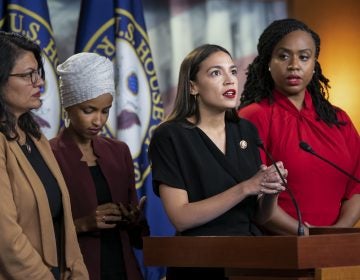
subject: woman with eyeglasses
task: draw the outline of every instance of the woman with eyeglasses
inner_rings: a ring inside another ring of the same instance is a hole
[[[1,63],[0,72],[0,230],[1,234],[0,251],[0,279],[89,279],[79,247],[73,222],[68,192],[62,174],[48,142],[35,121],[30,110],[41,107],[41,89],[44,85],[44,68],[39,46],[22,36],[12,33],[0,32],[0,59]]]

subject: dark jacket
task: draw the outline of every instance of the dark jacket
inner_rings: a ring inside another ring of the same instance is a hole
[[[98,206],[95,186],[90,172],[86,162],[81,161],[82,153],[65,129],[55,138],[50,141],[51,146],[60,166],[68,187],[74,219],[90,215]],[[131,155],[128,147],[125,143],[105,137],[97,136],[92,141],[94,152],[97,157],[97,162],[101,169],[109,187],[113,202],[121,202],[125,205],[130,204],[137,204],[138,202],[135,186],[134,170]],[[131,229],[124,229],[119,231],[123,249],[123,253],[127,275],[128,279],[143,279],[141,272],[132,249],[132,245],[141,243],[142,236],[149,234],[149,229],[144,219],[139,226]],[[99,232],[92,232],[77,235],[85,263],[89,271],[90,279],[95,280],[100,279],[100,236]]]

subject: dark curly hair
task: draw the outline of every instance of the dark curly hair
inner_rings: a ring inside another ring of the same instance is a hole
[[[212,54],[218,52],[223,52],[227,54],[231,57],[231,54],[224,48],[220,46],[212,44],[205,44],[196,48],[187,55],[183,61],[180,68],[179,75],[177,93],[173,110],[167,119],[167,121],[177,121],[182,120],[195,115],[195,125],[199,123],[200,118],[198,102],[195,95],[191,95],[191,85],[190,81],[196,81],[198,72],[200,68],[200,64]],[[231,121],[238,121],[239,119],[235,108],[226,110],[225,115],[225,119]]]
[[[41,137],[41,133],[39,125],[35,121],[31,112],[27,112],[20,116],[17,123],[14,115],[10,111],[7,104],[4,99],[4,90],[9,78],[11,72],[15,65],[16,61],[24,52],[28,51],[33,53],[38,64],[38,68],[42,74],[42,78],[45,79],[44,69],[40,47],[35,43],[23,36],[15,33],[0,31],[0,59],[1,63],[0,70],[0,132],[4,134],[8,140],[17,140],[19,136],[15,128],[17,124],[24,132],[33,136],[38,139]]]
[[[323,75],[321,67],[317,60],[320,52],[320,37],[304,23],[295,19],[283,19],[277,20],[272,23],[264,30],[259,39],[257,47],[258,55],[248,67],[247,72],[247,78],[245,83],[243,92],[240,99],[241,103],[240,108],[252,103],[260,101],[265,98],[268,98],[270,102],[273,102],[273,96],[274,82],[268,69],[274,48],[281,39],[289,33],[297,30],[301,30],[310,34],[314,41],[316,49],[315,54],[315,72],[310,82],[307,86],[307,90],[310,92],[318,118],[322,120],[330,126],[334,124],[337,126],[346,124],[338,120],[337,115],[337,110],[328,100],[329,80]]]

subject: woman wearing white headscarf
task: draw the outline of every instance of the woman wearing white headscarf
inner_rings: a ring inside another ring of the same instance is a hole
[[[142,248],[142,237],[150,232],[141,212],[144,199],[138,202],[135,186],[133,165],[129,148],[125,143],[98,135],[106,123],[115,93],[114,82],[113,64],[109,59],[94,53],[80,53],[72,56],[57,68],[60,79],[60,91],[62,103],[65,110],[65,128],[58,137],[51,140],[51,145],[66,181],[69,190],[74,221],[81,250],[90,275],[90,279],[143,279],[131,247]]]

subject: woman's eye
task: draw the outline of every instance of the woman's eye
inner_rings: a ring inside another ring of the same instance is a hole
[[[220,71],[219,70],[215,70],[210,73],[211,75],[212,76],[216,76],[220,75]]]
[[[309,59],[309,56],[306,55],[301,55],[299,58],[301,59],[299,60],[306,61]]]
[[[110,108],[106,108],[108,109],[105,109],[101,112],[104,114],[109,114]]]
[[[285,60],[290,56],[286,54],[280,54],[279,57],[280,59]]]
[[[234,75],[237,75],[238,74],[238,70],[236,69],[234,69],[230,72]]]
[[[86,108],[82,110],[85,114],[90,114],[94,111],[93,110],[89,108]]]

